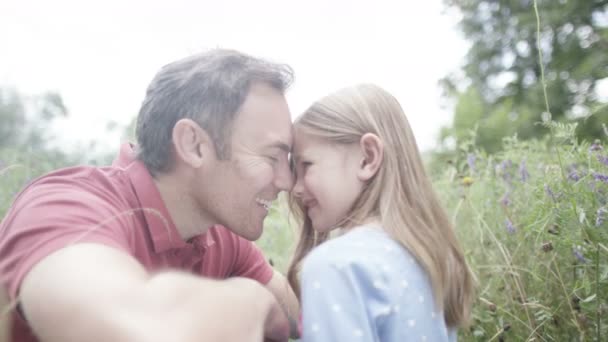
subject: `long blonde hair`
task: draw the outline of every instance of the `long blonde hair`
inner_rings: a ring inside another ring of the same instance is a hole
[[[453,226],[437,197],[425,169],[413,134],[406,117],[398,101],[384,89],[372,84],[364,84],[340,90],[314,103],[294,123],[296,128],[335,144],[356,144],[365,133],[375,133],[384,143],[383,162],[375,177],[366,185],[347,216],[346,221],[353,225],[374,217],[378,219],[385,231],[411,253],[423,267],[429,276],[437,304],[444,312],[446,323],[450,326],[466,325],[469,319],[473,296],[473,279],[454,231]],[[301,205],[294,197],[290,196],[290,208],[301,223],[300,237],[288,271],[288,280],[296,292],[300,296],[298,274],[302,260],[313,248],[328,239],[328,233],[316,233],[310,221],[303,213]]]

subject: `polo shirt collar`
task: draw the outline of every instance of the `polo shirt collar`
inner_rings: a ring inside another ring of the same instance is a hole
[[[121,146],[119,155],[113,163],[113,166],[124,168],[129,177],[139,203],[143,209],[143,213],[153,244],[155,252],[161,253],[171,249],[181,249],[190,247],[194,247],[198,249],[205,249],[210,246],[215,244],[214,238],[210,232],[213,228],[217,228],[221,225],[217,225],[209,229],[206,233],[193,237],[186,242],[181,238],[156,185],[151,175],[143,163],[135,157],[134,145],[126,143]]]
[[[155,252],[161,253],[171,249],[180,249],[189,245],[182,240],[156,186],[151,175],[143,163],[135,158],[135,154],[133,145],[127,143],[121,146],[120,153],[112,165],[124,168],[130,180],[139,203],[142,209],[146,224],[151,236]]]

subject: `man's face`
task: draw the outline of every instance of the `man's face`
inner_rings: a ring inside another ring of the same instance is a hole
[[[264,84],[254,84],[233,124],[231,142],[231,154],[229,160],[214,160],[205,180],[205,187],[199,190],[199,207],[216,222],[225,226],[238,235],[253,241],[261,236],[263,229],[263,222],[270,206],[280,191],[290,191],[292,184],[292,178],[287,157],[292,145],[292,127],[289,109],[284,96],[276,90]]]

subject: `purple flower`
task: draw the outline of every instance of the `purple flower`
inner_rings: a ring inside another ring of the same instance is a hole
[[[568,179],[569,179],[576,182],[576,181],[580,180],[580,176],[576,170],[571,170],[568,175]]]
[[[511,182],[511,178],[510,169],[512,166],[512,161],[507,159],[503,161],[499,164],[498,169],[501,171],[503,180],[508,183],[510,184]]]
[[[522,182],[526,182],[529,178],[530,176],[526,166],[526,161],[524,160],[522,160],[519,167],[519,171]]]
[[[513,224],[510,219],[507,218],[505,222],[507,232],[511,234],[515,233],[516,232],[516,228]]]
[[[475,172],[475,166],[476,156],[473,154],[468,154],[467,157],[467,163],[471,172]]]
[[[608,183],[608,175],[606,175],[598,173],[593,173],[593,176],[596,181],[600,181],[606,183]]]
[[[602,145],[601,145],[599,140],[595,140],[593,144],[590,146],[589,151],[590,152],[595,151],[599,151],[603,150],[603,149]]]
[[[576,248],[573,248],[573,253],[577,260],[582,263],[586,263],[587,261],[587,260],[584,256],[580,250],[580,247]]]
[[[597,157],[598,161],[606,166],[608,166],[608,156],[603,156],[598,154]]]
[[[595,226],[598,227],[602,225],[606,217],[606,214],[608,214],[608,209],[605,208],[607,207],[600,207],[597,211],[596,215],[596,219]]]
[[[555,202],[556,198],[556,197],[554,193],[551,189],[548,184],[545,184],[544,187],[545,191],[549,197],[551,197]]]
[[[510,193],[508,192],[506,192],[503,196],[500,201],[501,204],[505,206],[509,206],[511,203],[510,199],[509,198]]]
[[[504,160],[500,163],[500,167],[502,171],[506,171],[512,167],[512,161],[509,159],[505,160]]]

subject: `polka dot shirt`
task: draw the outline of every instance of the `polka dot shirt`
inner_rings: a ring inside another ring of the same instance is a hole
[[[314,249],[304,260],[301,277],[302,299],[302,342],[372,341],[385,342],[428,341],[456,341],[456,331],[446,326],[442,312],[437,312],[430,282],[425,272],[408,252],[379,228],[365,226],[357,228],[346,234],[331,240]]]

